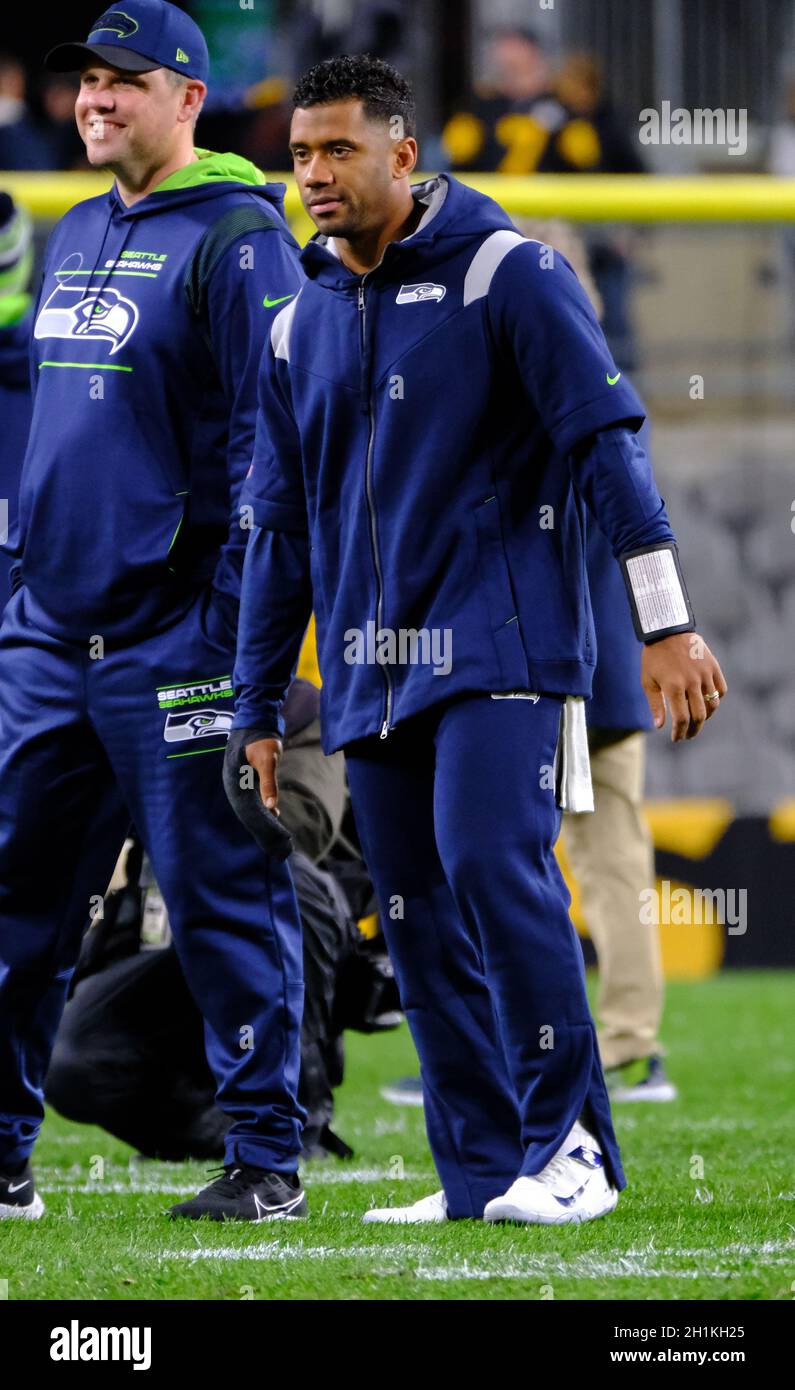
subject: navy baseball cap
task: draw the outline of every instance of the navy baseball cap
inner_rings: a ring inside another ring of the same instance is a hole
[[[165,67],[206,83],[209,75],[209,57],[205,39],[197,24],[186,12],[165,0],[122,0],[119,6],[108,9],[95,21],[85,42],[64,43],[53,48],[45,57],[45,67],[54,72],[75,72],[93,58],[125,71],[146,72]]]

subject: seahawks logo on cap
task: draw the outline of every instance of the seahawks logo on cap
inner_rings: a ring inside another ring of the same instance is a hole
[[[123,11],[111,10],[102,15],[96,23],[89,36],[89,42],[93,40],[104,31],[116,34],[121,40],[131,37],[139,28],[138,22]]]

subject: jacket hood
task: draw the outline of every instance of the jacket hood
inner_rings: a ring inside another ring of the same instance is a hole
[[[232,187],[243,188],[260,196],[276,208],[282,217],[285,185],[267,182],[265,175],[250,161],[230,152],[220,153],[198,148],[194,151],[198,158],[170,175],[158,185],[154,191],[130,207],[126,207],[119,196],[115,184],[108,195],[116,213],[132,220],[175,207],[211,199],[228,194]]]
[[[510,218],[494,200],[465,185],[451,175],[443,174],[411,187],[415,200],[426,204],[427,210],[415,232],[403,241],[389,243],[377,268],[380,278],[391,279],[426,270],[456,254],[466,243],[478,241],[498,230],[517,230]],[[360,279],[342,263],[333,246],[333,239],[318,232],[304,248],[301,258],[307,276],[330,288],[350,288],[351,282]]]

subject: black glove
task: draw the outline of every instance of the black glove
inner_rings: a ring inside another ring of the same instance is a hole
[[[249,767],[245,754],[245,746],[263,738],[280,738],[275,732],[250,729],[232,730],[229,736],[224,760],[223,775],[224,789],[234,812],[265,853],[280,862],[286,860],[293,848],[292,837],[277,815],[266,808],[262,801],[256,771],[251,767],[252,787],[241,787],[241,770]]]

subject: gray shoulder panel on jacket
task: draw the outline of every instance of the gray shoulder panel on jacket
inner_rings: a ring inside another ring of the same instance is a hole
[[[512,249],[529,240],[518,233],[504,228],[495,232],[485,239],[478,249],[470,265],[465,278],[463,296],[464,307],[487,294],[493,278],[499,266]]]

